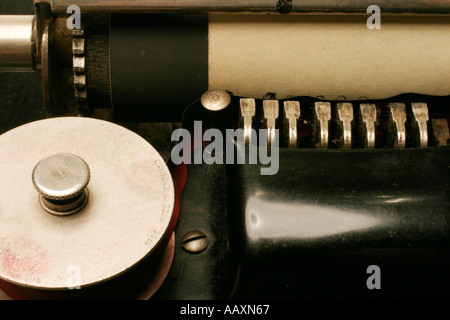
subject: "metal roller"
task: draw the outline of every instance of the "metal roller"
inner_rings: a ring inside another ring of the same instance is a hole
[[[115,119],[130,121],[165,122],[179,122],[185,108],[207,90],[226,90],[236,95],[253,98],[262,98],[268,93],[275,93],[278,100],[296,95],[323,96],[331,100],[342,95],[354,100],[361,96],[378,99],[408,92],[436,95],[448,94],[447,42],[449,25],[445,15],[449,9],[447,3],[431,1],[385,1],[376,4],[383,10],[382,32],[367,29],[367,2],[356,0],[338,4],[327,0],[311,3],[307,1],[253,1],[207,2],[194,0],[176,4],[172,1],[97,1],[87,0],[77,2],[81,13],[83,34],[67,28],[67,8],[73,3],[63,0],[36,0],[36,16],[20,17],[2,17],[0,60],[0,69],[12,71],[30,71],[40,67],[43,75],[44,98],[49,116],[90,115],[99,108],[112,110]],[[10,28],[16,30],[11,38]],[[256,56],[254,52],[265,52]]]
[[[36,69],[35,60],[35,46],[36,36],[34,32],[34,23],[35,17],[31,15],[11,16],[4,16],[0,16],[0,71],[20,72],[29,71],[33,71]]]

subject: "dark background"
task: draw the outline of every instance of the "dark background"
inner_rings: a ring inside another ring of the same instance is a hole
[[[41,72],[38,69],[36,72],[16,73],[4,73],[0,72],[0,134],[21,125],[37,120],[45,118],[42,90]],[[0,1],[0,15],[34,14],[33,0],[16,0],[12,1]]]

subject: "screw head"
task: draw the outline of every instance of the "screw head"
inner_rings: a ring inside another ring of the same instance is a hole
[[[193,231],[191,231],[185,234],[181,240],[181,245],[183,249],[190,253],[200,253],[204,251],[208,246],[209,244],[209,240],[207,236],[202,232],[197,230]]]
[[[204,108],[211,111],[219,111],[224,109],[229,106],[231,102],[231,98],[229,94],[225,91],[221,90],[211,90],[204,93],[201,99],[201,102]]]

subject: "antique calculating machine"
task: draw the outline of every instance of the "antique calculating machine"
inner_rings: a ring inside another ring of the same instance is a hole
[[[449,298],[450,289],[450,0],[342,1],[320,0],[245,0],[241,1],[159,0],[26,0],[0,5],[0,125],[0,298],[5,299],[133,299],[178,300],[369,298]]]

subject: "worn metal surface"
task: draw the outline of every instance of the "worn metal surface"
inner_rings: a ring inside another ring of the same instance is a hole
[[[419,146],[422,147],[427,147],[428,145],[428,134],[427,123],[429,119],[427,104],[425,103],[412,103],[412,109],[414,116],[415,120],[416,120],[419,132],[419,140],[420,138]]]
[[[170,173],[159,153],[143,139],[127,129],[105,121],[83,118],[56,118],[35,122],[19,127],[0,136],[0,168],[3,182],[0,186],[0,278],[20,286],[45,289],[67,289],[70,267],[75,266],[80,272],[80,286],[85,287],[111,279],[125,272],[155,250],[165,234],[172,216],[174,201],[174,189]],[[88,163],[91,171],[89,203],[80,213],[66,217],[59,217],[48,214],[42,208],[31,180],[31,174],[36,163],[46,155],[61,152],[77,154]]]
[[[230,96],[226,91],[220,90],[208,90],[201,98],[201,102],[203,106],[207,109],[212,111],[216,111],[221,110],[225,108],[229,105],[231,101]]]
[[[9,73],[0,73],[0,81],[2,85],[0,88],[0,134],[19,125],[43,118],[45,116],[42,96],[41,73],[39,69],[35,72]],[[14,1],[2,1],[0,5],[0,14],[5,15],[34,15],[34,10],[33,3],[27,0],[16,0]]]
[[[264,117],[266,121],[267,133],[267,144],[270,145],[273,143],[276,137],[276,119],[278,118],[279,114],[279,104],[278,100],[264,100],[263,103],[263,107]]]
[[[289,142],[288,146],[291,148],[295,148],[297,145],[298,136],[297,129],[297,122],[300,116],[301,112],[300,107],[300,103],[297,101],[285,101],[284,104],[284,110],[286,117],[288,121],[289,132],[288,134],[289,138]]]
[[[338,103],[337,106],[338,115],[343,127],[343,132],[341,140],[343,140],[343,148],[351,148],[352,144],[352,130],[351,123],[353,120],[353,107],[351,103]]]
[[[182,237],[181,242],[183,249],[190,253],[198,253],[202,252],[207,248],[209,244],[209,239],[202,231],[196,230],[187,233]]]
[[[450,136],[449,125],[447,119],[433,119],[432,122],[433,134],[433,138],[435,142],[438,146],[442,146],[446,145],[450,143]]]
[[[255,107],[255,99],[249,98],[244,98],[240,100],[240,105],[241,121],[243,124],[244,140],[247,145],[251,142],[253,125],[252,122],[253,122],[253,118],[255,115],[256,110]]]
[[[85,55],[86,51],[86,42],[84,36],[84,31],[83,26],[82,28],[73,30],[72,47],[73,60],[74,94],[78,112],[79,115],[88,116],[91,114],[89,107],[87,90],[86,71],[86,59]]]
[[[41,205],[47,212],[57,215],[70,215],[78,212],[86,206],[89,193],[87,188],[90,178],[90,171],[88,166],[84,160],[72,154],[60,153],[59,154],[51,155],[41,160],[34,169],[32,175],[32,181],[35,188],[39,192]]]
[[[68,98],[67,86],[68,86],[65,75],[64,70],[59,62],[55,49],[55,43],[54,38],[52,35],[56,25],[54,22],[46,21],[42,23],[43,32],[40,47],[40,53],[41,69],[43,94],[46,116],[47,117],[52,117],[72,115],[76,115],[75,106],[72,107],[65,102]],[[69,71],[70,87],[72,88],[73,84],[73,70],[71,66],[68,70]],[[81,68],[81,62],[77,61],[77,68]],[[71,97],[73,97],[74,90],[72,89],[71,92]]]
[[[337,13],[366,13],[368,7],[373,4],[373,1],[361,0],[347,0],[343,1],[325,0],[316,1],[304,0],[277,1],[255,0],[231,0],[227,1],[215,0],[210,1],[194,0],[179,1],[163,0],[154,1],[148,0],[78,0],[77,5],[85,12],[181,12],[209,13],[224,12],[228,12],[279,13],[283,14],[290,13],[320,13],[324,12]],[[450,12],[450,1],[446,0],[439,1],[431,0],[398,0],[392,1],[386,0],[382,0],[375,3],[379,6],[387,13],[446,13]],[[37,3],[50,3],[54,12],[65,12],[68,6],[73,4],[73,0],[36,0]]]
[[[365,128],[364,128],[366,133],[365,135],[364,144],[363,142],[364,147],[371,148],[369,149],[375,148],[375,140],[376,136],[375,129],[375,125],[377,118],[377,113],[375,104],[360,104],[360,109],[362,117],[362,121],[364,122]]]
[[[449,96],[432,96],[413,94],[405,94],[384,99],[340,100],[329,100],[304,96],[273,100],[246,98],[239,96],[231,95],[231,105],[225,110],[213,112],[217,119],[221,119],[219,123],[214,124],[224,129],[226,125],[225,118],[236,119],[239,113],[239,126],[243,131],[247,144],[260,129],[279,130],[279,143],[282,148],[319,148],[342,149],[373,149],[396,148],[422,148],[446,145],[449,119],[447,107]],[[236,127],[237,123],[228,123],[228,128]],[[276,105],[284,106],[279,110],[279,116]],[[235,115],[224,115],[234,111]],[[442,118],[441,122],[436,122],[438,118]]]
[[[65,200],[70,199],[82,193],[89,181],[90,177],[90,171],[88,166],[85,161],[75,155],[64,153],[58,153],[60,154],[51,155],[41,160],[34,169],[32,175],[33,184],[39,193],[48,199],[57,200]]]
[[[319,123],[320,128],[319,131],[319,147],[322,148],[326,148],[328,147],[329,139],[329,128],[328,124],[331,119],[331,106],[329,102],[316,102],[315,105],[315,110],[317,119]]]
[[[392,120],[395,125],[395,129],[396,135],[394,132],[391,138],[394,138],[394,143],[393,147],[398,148],[404,148],[406,144],[406,131],[405,124],[407,119],[406,108],[404,103],[391,103],[389,105],[390,113]]]

